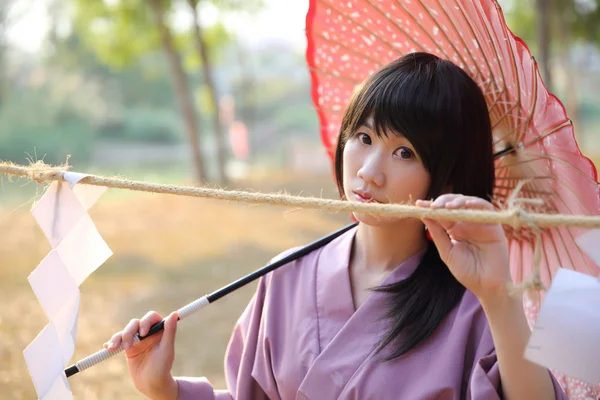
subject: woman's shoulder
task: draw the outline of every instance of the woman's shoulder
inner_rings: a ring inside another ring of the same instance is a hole
[[[304,248],[301,246],[296,246],[283,251],[272,258],[269,263],[272,264],[279,262],[289,257],[289,261],[278,267],[266,276],[268,282],[270,283],[282,280],[290,280],[298,279],[302,272],[307,273],[310,268],[309,265],[315,265],[323,248],[316,249],[306,254],[297,254]],[[299,255],[294,258],[294,254]]]
[[[297,254],[305,247],[299,246],[290,248],[278,254],[270,260],[270,264],[283,260],[287,257],[290,258],[289,262],[274,270],[269,279],[294,278],[299,277],[299,275],[309,275],[313,276],[319,264],[332,264],[347,263],[353,237],[356,229],[351,229],[322,246],[303,254]],[[299,255],[293,258],[293,254]]]

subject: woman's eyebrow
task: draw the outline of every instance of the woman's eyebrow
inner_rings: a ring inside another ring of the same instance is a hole
[[[359,126],[360,127],[365,127],[371,130],[372,132],[374,129],[374,128],[371,122],[372,121],[366,121],[362,122]]]

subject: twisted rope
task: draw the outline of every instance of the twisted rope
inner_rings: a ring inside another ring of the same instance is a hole
[[[254,204],[265,204],[310,209],[325,210],[335,212],[360,212],[386,216],[424,218],[443,220],[510,225],[514,228],[534,225],[540,228],[566,226],[586,228],[600,228],[600,216],[529,213],[518,207],[498,211],[429,209],[405,204],[360,203],[329,199],[293,196],[285,194],[267,194],[254,192],[162,184],[93,175],[89,175],[81,180],[78,184],[84,184],[137,191],[243,202]],[[65,180],[63,175],[69,167],[51,167],[39,162],[28,166],[21,166],[8,163],[0,163],[0,174],[27,178],[40,183]]]

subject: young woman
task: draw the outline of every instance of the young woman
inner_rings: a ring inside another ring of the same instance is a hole
[[[510,279],[507,244],[502,227],[495,225],[384,217],[355,212],[358,226],[316,251],[260,279],[257,291],[236,325],[227,350],[225,365],[228,390],[219,392],[204,378],[173,378],[171,373],[177,316],[175,312],[166,319],[164,331],[132,347],[134,334],[143,334],[162,317],[153,312],[132,321],[104,346],[110,349],[125,345],[129,370],[136,388],[152,399],[500,399],[566,399],[550,372],[525,360],[523,355],[529,333],[521,302],[507,295],[506,287]],[[432,208],[494,209],[490,202],[495,183],[491,127],[485,100],[476,83],[458,66],[425,53],[413,53],[391,63],[364,81],[351,99],[343,119],[336,154],[336,177],[341,196],[351,202],[410,203]]]

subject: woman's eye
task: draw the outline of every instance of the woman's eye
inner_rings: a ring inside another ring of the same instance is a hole
[[[400,147],[402,148],[398,148],[394,153],[394,155],[402,159],[408,160],[409,159],[414,158],[414,154],[413,151],[405,147]]]
[[[364,144],[371,145],[372,143],[371,139],[368,134],[363,133],[359,133],[358,136],[359,141]]]

